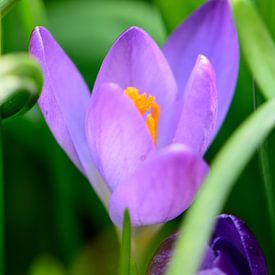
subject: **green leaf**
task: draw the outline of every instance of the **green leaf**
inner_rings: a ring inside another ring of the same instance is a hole
[[[251,71],[254,76],[257,83],[263,94],[267,98],[271,98],[275,97],[275,50],[275,46],[269,33],[260,17],[256,11],[255,8],[251,2],[246,0],[233,0],[232,2],[235,19],[239,35],[240,43],[243,53]]]
[[[171,31],[177,26],[189,15],[197,8],[205,2],[205,0],[188,1],[184,0],[155,0],[154,2],[158,7],[162,15],[168,30]]]
[[[272,161],[269,154],[269,147],[270,149],[269,139],[266,139],[263,143],[259,148],[258,152],[258,156],[259,164],[262,176],[262,181],[264,186],[266,203],[267,203],[269,218],[270,226],[272,234],[270,237],[270,241],[272,249],[275,253],[275,206],[274,202],[275,196],[273,184],[273,179],[271,171],[271,167]],[[263,99],[259,93],[259,92],[256,86],[254,85],[253,93],[254,99],[254,107],[255,111],[263,102]]]
[[[169,270],[167,274],[172,275],[179,275],[183,274],[188,275],[195,274],[201,261],[206,243],[211,234],[216,215],[219,214],[236,180],[254,153],[270,132],[275,125],[275,99],[273,99],[263,105],[253,114],[237,129],[214,159],[211,170],[194,203],[190,209],[182,226],[181,230],[182,234],[177,244],[174,252],[174,256],[171,261]]]
[[[128,275],[130,274],[131,264],[131,227],[130,216],[128,210],[126,209],[124,213],[123,229],[122,234],[121,248],[120,261],[119,274],[122,275]]]

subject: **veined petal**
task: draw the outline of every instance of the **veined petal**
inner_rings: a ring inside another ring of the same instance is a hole
[[[124,209],[129,208],[132,226],[140,226],[161,223],[174,218],[183,212],[191,203],[207,172],[207,166],[201,157],[193,153],[190,148],[181,144],[174,144],[159,151],[140,167],[129,177],[116,188],[111,196],[109,209],[110,215],[114,223],[121,227],[122,224]]]
[[[188,18],[185,22],[176,29],[168,39],[163,47],[163,51],[175,75],[179,90],[183,92],[196,59],[199,54],[203,54],[209,59],[213,66],[216,73],[217,80],[218,102],[219,107],[217,121],[217,131],[223,121],[232,99],[237,78],[239,62],[239,49],[236,30],[233,23],[229,0],[210,0]]]
[[[85,129],[85,120],[86,110],[89,102],[90,94],[88,88],[74,65],[48,31],[42,27],[36,27],[32,33],[30,41],[30,54],[36,58],[42,67],[44,78],[44,84],[42,93],[39,99],[39,105],[49,127],[57,141],[70,158],[75,164],[90,180],[95,190],[102,199],[106,201],[104,186],[101,182],[100,177],[95,168],[89,154],[89,150],[86,142]]]
[[[207,148],[213,136],[215,130],[217,114],[217,95],[215,74],[210,63],[206,57],[200,55],[198,58],[190,77],[184,93],[182,112],[180,118],[175,134],[174,141],[176,143],[183,143],[189,146],[200,155],[203,155]]]
[[[120,182],[124,180],[146,159],[148,154],[154,149],[153,141],[144,120],[135,107],[131,100],[126,96],[118,85],[111,83],[99,86],[93,93],[88,110],[86,121],[86,132],[91,154],[96,165],[99,171],[104,177],[110,189],[114,190]]]
[[[162,52],[149,35],[144,31],[137,27],[132,27],[125,31],[116,41],[108,53],[103,62],[95,83],[95,90],[103,83],[113,82],[118,84],[123,90],[130,86],[136,87],[141,93],[145,92],[154,96],[155,96],[157,104],[160,105],[160,111],[161,113],[159,123],[158,144],[168,143],[169,135],[173,131],[167,131],[167,126],[172,127],[175,108],[173,106],[177,97],[177,86],[172,72],[165,57]]]

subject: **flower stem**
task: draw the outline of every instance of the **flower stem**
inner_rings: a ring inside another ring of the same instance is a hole
[[[120,262],[119,270],[119,274],[122,275],[129,275],[130,273],[131,259],[131,223],[129,214],[128,210],[125,210],[124,215],[123,227],[121,243]]]

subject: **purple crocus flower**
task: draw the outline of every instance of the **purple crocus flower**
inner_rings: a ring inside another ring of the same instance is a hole
[[[234,216],[226,214],[223,214],[218,216],[211,240],[205,251],[204,258],[201,264],[198,274],[201,275],[223,275],[227,274],[234,275],[249,275],[267,275],[268,273],[263,254],[254,236],[245,224],[241,220]],[[175,242],[178,236],[177,232],[165,240],[155,254],[149,266],[147,274],[150,275],[164,275],[170,260]]]
[[[228,0],[214,0],[208,2],[187,19],[168,39],[161,50],[147,33],[137,27],[130,28],[120,35],[108,53],[104,60],[93,88],[92,95],[75,67],[48,31],[42,27],[38,27],[33,31],[30,42],[30,52],[41,64],[44,74],[44,85],[39,105],[49,127],[60,145],[83,174],[88,178],[98,195],[109,209],[110,215],[114,223],[121,226],[124,208],[129,209],[133,226],[140,226],[164,222],[173,218],[182,213],[190,204],[206,175],[208,168],[202,157],[214,137],[224,118],[232,98],[237,76],[239,57],[237,37],[233,24]]]

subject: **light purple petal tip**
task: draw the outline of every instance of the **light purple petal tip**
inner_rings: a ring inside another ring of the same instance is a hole
[[[189,146],[199,154],[203,155],[212,139],[215,130],[217,115],[217,95],[215,74],[210,63],[206,57],[200,55],[197,60],[186,87],[184,95],[182,111],[173,142],[179,143],[183,143]]]
[[[43,90],[38,102],[44,117],[51,131],[60,145],[79,169],[88,177],[99,196],[103,199],[103,186],[99,182],[100,177],[95,169],[90,157],[85,134],[85,120],[86,110],[89,102],[90,94],[88,88],[74,65],[49,32],[44,27],[36,27],[33,31],[30,40],[30,54],[36,58],[42,67],[44,78]]]
[[[179,90],[183,92],[197,57],[200,54],[207,56],[213,66],[216,73],[218,96],[218,105],[219,107],[217,121],[217,130],[221,125],[227,112],[232,99],[237,79],[239,62],[239,49],[236,30],[233,23],[229,0],[212,0],[205,4],[188,18],[185,22],[176,29],[168,39],[163,48],[163,51],[175,75],[179,88]]]
[[[47,123],[57,141],[79,169],[84,173],[85,173],[80,160],[71,136],[70,130],[63,109],[63,104],[59,104],[63,101],[61,97],[67,98],[67,101],[74,100],[66,96],[67,91],[69,93],[71,89],[67,90],[70,81],[80,82],[79,77],[74,66],[47,30],[42,27],[36,27],[33,31],[30,40],[30,54],[38,60],[43,70],[44,80],[43,90],[39,100],[39,105]],[[88,101],[88,96],[86,88],[85,86],[83,91],[79,90],[81,100],[85,97],[84,101]],[[57,74],[61,77],[60,82],[56,78]],[[81,83],[80,88],[86,84]],[[64,75],[64,71],[68,71],[66,75]],[[65,107],[65,112],[68,112]]]
[[[153,141],[145,122],[132,102],[123,92],[118,85],[110,83],[111,84],[104,84],[93,92],[86,120],[86,130],[91,154],[98,169],[105,178],[108,185],[111,190],[115,189],[117,185],[132,173],[146,159],[148,154],[154,149]]]
[[[187,146],[176,144],[165,148],[159,152],[140,167],[128,178],[117,187],[111,197],[109,209],[110,215],[113,221],[116,225],[121,226],[123,217],[124,209],[128,208],[133,226],[140,226],[161,223],[174,218],[183,212],[190,205],[208,170],[207,166],[201,157],[195,154]]]
[[[121,35],[116,41],[106,56],[103,62],[95,83],[95,90],[103,83],[113,82],[118,84],[123,90],[130,86],[138,88],[141,93],[147,92],[145,93],[155,96],[157,104],[160,104],[161,114],[159,123],[158,144],[164,145],[164,143],[168,144],[169,136],[172,132],[167,129],[168,127],[172,128],[174,111],[173,105],[174,105],[177,95],[177,86],[172,72],[165,57],[162,52],[150,36],[144,31],[137,27],[131,27],[123,33]]]

